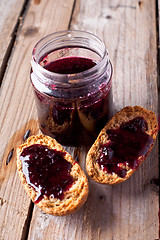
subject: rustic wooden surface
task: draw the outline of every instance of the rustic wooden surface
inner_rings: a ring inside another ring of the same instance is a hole
[[[13,40],[15,37],[15,31],[17,31],[18,23],[20,23],[22,14],[24,13],[25,8],[26,4],[21,0],[1,0],[0,3],[0,31],[1,35],[0,40],[0,50],[1,48],[0,55],[0,78],[2,77],[5,69],[5,65],[13,46]],[[7,48],[7,52],[6,50]]]
[[[90,180],[90,192],[86,204],[75,214],[64,217],[55,217],[46,214],[31,203],[20,182],[16,169],[16,157],[15,152],[17,145],[23,142],[23,136],[27,129],[31,129],[31,134],[38,134],[37,115],[31,85],[29,79],[31,53],[34,45],[40,38],[52,32],[68,28],[86,30],[98,35],[106,43],[113,66],[113,92],[114,106],[113,113],[127,105],[140,105],[154,111],[158,115],[157,62],[158,45],[157,40],[157,23],[156,8],[158,14],[158,1],[150,0],[139,1],[131,0],[112,0],[65,0],[33,0],[21,2],[13,17],[8,10],[4,13],[6,19],[13,23],[6,26],[7,35],[1,30],[0,40],[7,46],[1,49],[2,60],[0,66],[8,65],[2,82],[0,98],[0,203],[0,239],[28,239],[35,240],[39,239],[72,240],[92,240],[104,239],[111,240],[150,240],[158,239],[159,229],[158,215],[159,209],[157,188],[153,180],[158,178],[158,141],[151,153],[133,176],[127,181],[122,184],[114,186],[102,186]],[[77,154],[82,167],[85,171],[85,164],[86,148],[69,148],[65,149],[73,155]],[[8,54],[8,40],[14,44],[8,63],[4,56]],[[6,165],[7,154],[14,148],[12,160]],[[17,25],[18,33],[15,40],[10,35]],[[1,20],[1,29],[5,27],[5,21]],[[12,0],[12,4],[18,5],[18,0]],[[6,10],[12,6],[6,1]],[[4,5],[0,4],[0,13]],[[16,22],[21,15],[21,22]]]

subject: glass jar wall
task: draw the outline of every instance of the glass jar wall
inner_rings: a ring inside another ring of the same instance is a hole
[[[64,145],[85,145],[93,143],[99,132],[107,122],[109,117],[112,106],[111,78],[112,74],[112,66],[109,60],[108,54],[104,44],[101,40],[91,33],[80,31],[62,31],[47,36],[40,40],[35,46],[33,50],[31,64],[31,80],[34,90],[40,128],[43,133],[55,138],[59,142]]]

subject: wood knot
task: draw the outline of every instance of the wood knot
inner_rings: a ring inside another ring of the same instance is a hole
[[[14,150],[14,147],[9,153],[6,160],[6,165],[8,165],[12,158]]]
[[[107,14],[106,19],[111,19],[113,17],[109,15],[108,16]]]
[[[7,201],[5,200],[4,199],[0,197],[0,206],[4,206],[2,205]]]
[[[154,178],[152,179],[151,179],[150,183],[152,184],[156,184],[154,185],[159,186],[159,179],[158,178]]]
[[[159,195],[159,178],[154,178],[150,180],[151,187],[154,192],[158,195]]]
[[[39,5],[41,2],[41,0],[34,0],[34,3],[35,5]]]
[[[100,195],[99,198],[101,200],[106,200],[106,199],[105,195]]]
[[[25,29],[23,33],[24,36],[26,37],[30,36],[29,37],[34,35],[38,33],[39,31],[40,30],[36,27],[30,27],[26,29]]]
[[[140,9],[142,10],[143,2],[144,1],[139,1],[138,4]]]

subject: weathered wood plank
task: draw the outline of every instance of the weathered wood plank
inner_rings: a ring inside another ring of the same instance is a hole
[[[20,239],[22,235],[26,233],[23,229],[26,220],[30,202],[21,185],[16,172],[15,154],[7,166],[5,165],[8,152],[14,147],[15,148],[21,141],[26,129],[31,128],[31,134],[39,132],[36,123],[36,115],[33,96],[29,81],[30,59],[33,46],[36,41],[49,32],[67,28],[71,13],[73,1],[44,1],[32,1],[25,20],[22,30],[16,43],[15,48],[9,68],[4,80],[2,91],[0,98],[0,127],[1,131],[0,142],[1,148],[0,179],[0,239]],[[139,104],[153,110],[157,113],[156,60],[155,1],[146,0],[142,2],[118,0],[110,1],[86,0],[76,1],[74,16],[71,23],[71,29],[81,29],[93,32],[104,40],[109,51],[114,68],[113,83],[113,91],[115,106],[114,112],[126,105],[132,105]],[[134,239],[139,240],[158,238],[158,196],[154,189],[150,183],[151,179],[157,177],[158,173],[158,167],[157,147],[155,147],[151,154],[133,176],[123,184],[115,186],[101,186],[90,180],[90,191],[87,203],[76,214],[65,217],[56,217],[45,214],[35,206],[34,210],[28,239],[72,239],[99,239],[130,240]],[[85,169],[85,159],[86,153],[85,149],[79,149],[79,157],[81,166]],[[66,149],[74,155],[73,149]]]
[[[16,150],[17,145],[23,142],[22,138],[27,129],[31,129],[31,134],[34,134],[38,133],[38,129],[36,120],[37,118],[33,95],[29,78],[31,53],[34,45],[40,38],[50,33],[58,30],[67,29],[69,23],[73,5],[73,0],[64,1],[62,0],[58,1],[47,0],[43,1],[32,1],[30,5],[24,22],[22,27],[21,32],[16,41],[13,52],[7,72],[3,81],[0,98],[0,144],[1,148],[0,155],[0,230],[0,239],[20,239],[25,237],[27,229],[28,213],[30,206],[30,200],[27,196],[19,180],[16,169],[16,159],[15,150],[11,160],[7,166],[6,163],[7,155],[13,147]]]
[[[157,16],[158,20],[157,18],[158,26],[158,35],[157,33],[158,37],[158,93],[159,93],[158,97],[159,109],[158,108],[159,112],[159,131],[160,129],[160,0],[158,0],[157,3]],[[159,157],[160,155],[160,150],[159,152]],[[160,137],[159,135],[159,139],[160,141]]]
[[[155,2],[147,0],[142,2],[138,1],[100,1],[94,0],[86,1],[80,0],[76,2],[74,13],[71,24],[71,29],[77,29],[86,30],[94,33],[104,40],[109,51],[114,70],[113,79],[113,94],[115,107],[114,112],[127,105],[140,105],[153,110],[157,115],[157,73],[156,56],[157,52],[156,39],[156,27]],[[158,162],[157,147],[156,145],[151,154],[132,177],[127,181],[120,185],[112,186],[102,186],[90,180],[90,193],[86,204],[75,215],[64,217],[58,217],[48,216],[35,207],[31,224],[29,239],[44,239],[46,236],[55,239],[82,239],[86,240],[91,239],[141,240],[145,239],[149,240],[158,238],[158,195],[151,183],[153,178],[158,177]],[[79,159],[82,166],[85,170],[85,151],[81,149]]]
[[[114,112],[127,105],[141,105],[158,113],[157,78],[157,57],[156,30],[155,1],[146,1],[86,1],[78,1],[75,10],[71,27],[73,29],[78,29],[89,30],[102,38],[105,42],[109,52],[113,66],[113,95],[115,108]],[[135,174],[125,183],[111,188],[106,192],[103,210],[102,212],[106,215],[106,220],[104,229],[99,224],[99,218],[96,223],[101,228],[101,234],[95,233],[95,239],[104,239],[105,231],[109,239],[154,239],[158,238],[158,195],[154,192],[150,183],[151,179],[158,176],[158,160],[157,145],[151,154]],[[89,199],[86,205],[91,206],[92,202],[97,203],[94,199]],[[93,224],[92,230],[96,232],[96,225]],[[105,211],[105,206],[109,206],[109,215],[107,208]],[[96,185],[94,191],[97,192]],[[108,202],[108,196],[111,201]]]
[[[109,55],[114,65],[113,74],[113,90],[115,109],[118,110],[123,106],[129,104],[131,105],[140,104],[153,110],[157,111],[157,67],[156,60],[157,62],[156,53],[157,52],[156,45],[156,26],[155,5],[154,1],[122,1],[99,1],[93,0],[86,3],[82,1],[77,1],[72,23],[71,28],[76,29],[87,30],[97,35],[104,40],[109,51]],[[156,94],[153,94],[154,90]]]
[[[4,68],[3,70],[4,65],[6,65],[7,55],[10,53],[7,51],[10,51],[9,47],[14,37],[14,30],[16,26],[19,19],[20,13],[21,15],[21,11],[23,8],[24,3],[25,5],[25,1],[19,0],[9,0],[11,1],[5,0],[1,0],[0,3],[0,50],[1,48],[0,55],[0,77],[2,76],[3,72]],[[1,82],[1,78],[0,80]]]

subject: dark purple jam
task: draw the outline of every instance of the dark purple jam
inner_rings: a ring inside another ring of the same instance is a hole
[[[148,128],[147,123],[143,117],[137,117],[123,124],[117,129],[110,129],[105,133],[107,133],[109,142],[104,144],[100,147],[100,155],[97,161],[101,169],[110,173],[116,173],[119,177],[124,178],[126,175],[126,166],[132,169],[136,169],[140,164],[139,159],[138,161],[139,156],[145,156],[147,153],[150,147],[153,143],[153,139],[145,132]]]
[[[61,89],[54,86],[50,86],[50,90],[49,94],[45,94],[41,93],[42,86],[38,92],[38,86],[34,87],[38,112],[39,122],[41,127],[41,131],[45,134],[50,136],[54,138],[59,142],[64,145],[73,145],[75,146],[92,144],[97,136],[99,132],[105,125],[109,117],[112,99],[111,86],[111,81],[108,86],[107,83],[103,84],[108,78],[108,73],[106,73],[99,77],[101,81],[101,85],[98,84],[98,88],[95,93],[95,87],[91,85],[91,86],[86,87],[86,90],[80,90],[82,97],[72,97],[72,92],[68,93],[66,88],[65,93],[67,95],[67,99],[63,98],[63,94],[61,94]],[[68,57],[59,59],[52,62],[48,62],[48,58],[46,55],[41,61],[42,66],[46,69],[52,72],[63,74],[72,74],[81,73],[94,67],[97,63],[91,59],[82,57]],[[60,98],[54,96],[60,93]],[[53,89],[53,95],[51,94]],[[79,95],[79,89],[78,92]]]
[[[51,72],[53,72],[61,74],[73,74],[82,72],[87,70],[91,68],[97,64],[92,60],[87,58],[77,57],[66,57],[68,58],[59,59],[49,63],[43,67]]]
[[[64,106],[63,108],[62,104],[58,103],[56,103],[53,105],[52,112],[52,116],[54,123],[58,125],[63,125],[66,121],[68,124],[71,120],[72,109],[67,108]]]
[[[63,152],[52,149],[49,149],[47,146],[36,144],[30,146],[25,148],[22,152],[20,158],[22,162],[22,167],[28,184],[34,188],[37,193],[37,198],[33,201],[36,203],[43,199],[44,196],[56,198],[62,200],[64,196],[64,192],[68,190],[72,185],[74,181],[70,174],[71,167],[72,165],[64,159],[65,152]]]

